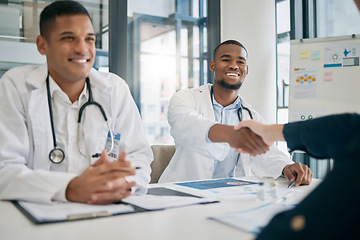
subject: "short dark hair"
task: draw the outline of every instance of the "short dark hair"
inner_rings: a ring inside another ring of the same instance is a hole
[[[85,7],[79,3],[75,1],[67,0],[58,0],[45,7],[41,13],[40,18],[40,34],[46,38],[47,38],[48,34],[50,30],[53,26],[55,22],[56,17],[64,15],[72,15],[83,14],[88,16],[91,22],[91,18],[89,14],[89,13]]]
[[[214,49],[213,54],[213,58],[215,58],[216,51],[220,48],[219,47],[223,45],[227,45],[232,44],[237,45],[243,48],[246,52],[247,55],[247,49],[244,47],[245,46],[238,41],[236,40],[225,40],[227,41],[222,42]]]

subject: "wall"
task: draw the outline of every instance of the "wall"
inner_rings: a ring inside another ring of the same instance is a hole
[[[245,100],[264,117],[266,122],[271,123],[276,123],[276,40],[275,17],[275,0],[221,0],[221,40],[235,39],[244,44],[248,51],[249,55],[248,59],[249,73],[240,91]]]

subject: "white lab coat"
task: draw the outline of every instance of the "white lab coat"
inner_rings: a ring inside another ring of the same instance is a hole
[[[50,171],[51,163],[48,157],[49,153],[53,148],[53,143],[46,88],[47,64],[40,66],[28,66],[11,69],[4,75],[0,81],[0,199],[20,199],[41,202],[50,202],[60,196],[60,199],[65,199],[65,189],[71,179],[81,174],[81,172],[75,172],[71,166],[77,163],[69,163],[68,172],[58,172]],[[133,165],[142,167],[137,172],[136,176],[132,176],[127,180],[136,180],[139,191],[144,191],[150,179],[150,164],[153,157],[151,149],[146,139],[143,129],[140,116],[127,85],[123,79],[111,73],[101,73],[92,68],[89,75],[93,95],[93,99],[102,105],[107,115],[111,130],[121,133],[120,150],[128,151],[127,159],[131,161]],[[86,107],[82,121],[87,148],[95,152],[100,152],[104,149],[107,137],[108,128],[98,108],[94,107]],[[92,158],[89,162],[89,165],[97,160]]]
[[[229,144],[225,143],[211,143],[207,142],[207,133],[210,127],[216,123],[208,84],[195,89],[188,89],[182,90],[174,94],[170,101],[168,115],[168,120],[171,127],[171,134],[175,141],[176,151],[172,159],[160,178],[159,182],[168,182],[207,179],[211,179],[213,173],[215,160],[221,161],[225,159],[230,148]],[[285,165],[293,163],[285,153],[279,150],[276,146],[272,146],[268,152],[259,156],[253,157],[248,154],[241,154],[236,169],[236,176],[249,176],[254,175],[260,178],[265,177],[271,177],[276,178],[280,176]],[[254,120],[263,122],[262,118],[256,111],[251,110]],[[249,120],[250,117],[246,110],[243,110],[243,120]],[[250,109],[250,106],[239,96],[244,106]]]

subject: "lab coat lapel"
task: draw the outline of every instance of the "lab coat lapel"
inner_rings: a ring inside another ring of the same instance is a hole
[[[211,99],[209,88],[209,84],[205,84],[197,88],[199,101],[196,102],[200,105],[198,107],[200,108],[203,115],[205,117],[212,120],[215,120],[215,117],[212,104]]]
[[[30,159],[37,159],[32,163],[28,163],[34,165],[32,169],[37,169],[39,168],[49,170],[51,164],[49,160],[43,156],[48,156],[49,152],[53,147],[53,143],[51,129],[50,118],[45,84],[47,75],[47,66],[43,65],[30,73],[26,81],[26,85],[30,90],[28,110],[28,115],[29,135],[33,135],[33,146],[37,146],[37,149],[32,149],[29,151],[33,151],[33,158]]]

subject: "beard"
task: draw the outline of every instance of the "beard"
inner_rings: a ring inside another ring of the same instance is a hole
[[[227,81],[226,83],[224,79],[220,80],[217,83],[222,87],[225,89],[232,90],[236,90],[240,89],[241,85],[242,87],[242,82],[238,82],[237,84],[228,84]]]

